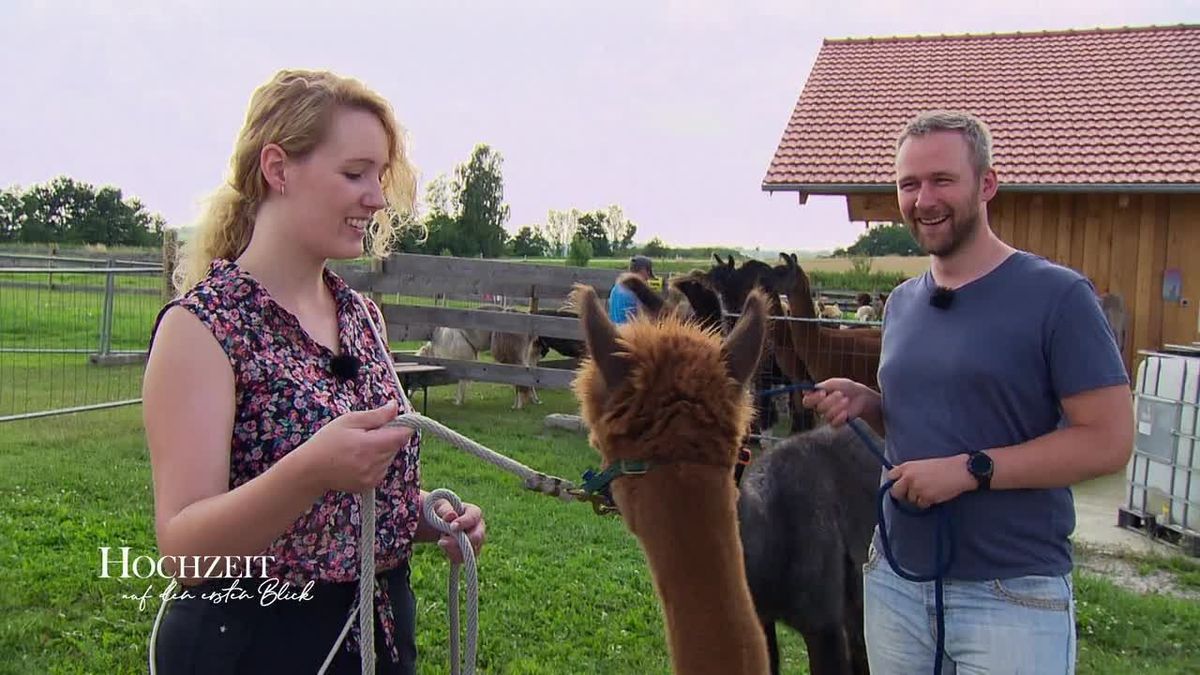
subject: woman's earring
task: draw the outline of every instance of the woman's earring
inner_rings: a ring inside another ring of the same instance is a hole
[[[281,184],[280,188],[281,194],[282,196],[286,196],[286,185],[282,184]]]

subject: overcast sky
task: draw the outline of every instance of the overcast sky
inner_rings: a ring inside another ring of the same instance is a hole
[[[548,209],[593,209],[617,202],[639,226],[638,241],[657,236],[678,245],[722,244],[787,250],[832,248],[853,242],[863,225],[848,223],[843,199],[817,196],[801,207],[793,194],[763,194],[760,183],[824,38],[1194,23],[1200,21],[1200,0],[1012,0],[984,3],[929,1],[760,2],[756,0],[420,2],[209,1],[41,2],[2,0],[0,5],[0,61],[9,80],[0,109],[0,187],[40,183],[62,173],[95,184],[115,184],[179,227],[196,218],[199,200],[221,181],[251,91],[282,67],[324,68],[360,78],[391,100],[409,135],[423,183],[466,159],[475,143],[486,142],[502,154],[510,231],[542,221]]]

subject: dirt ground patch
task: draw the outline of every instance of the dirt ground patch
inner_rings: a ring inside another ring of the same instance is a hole
[[[1144,559],[1121,553],[1113,553],[1090,548],[1077,546],[1075,552],[1075,563],[1077,568],[1084,572],[1103,577],[1119,587],[1141,594],[1158,594],[1200,602],[1200,590],[1183,584],[1175,572],[1155,564],[1148,559]]]

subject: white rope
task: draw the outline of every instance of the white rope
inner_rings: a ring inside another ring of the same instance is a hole
[[[373,494],[363,496],[367,508],[363,508],[362,527],[359,542],[361,555],[357,611],[350,614],[338,639],[333,646],[318,673],[323,675],[339,649],[355,620],[359,621],[360,631],[359,639],[361,672],[365,675],[374,674],[373,606],[374,582],[374,553],[373,548],[375,524]],[[455,536],[466,568],[467,596],[468,600],[465,675],[474,675],[477,661],[478,627],[478,576],[474,550],[465,532],[451,530],[451,524],[438,516],[435,507],[438,501],[446,499],[460,516],[464,511],[460,498],[450,490],[439,489],[429,493],[424,500],[423,516],[428,524],[438,531]],[[386,426],[402,426],[432,433],[455,445],[473,445],[487,452],[493,452],[428,418],[413,413],[399,416]],[[459,564],[452,564],[449,581],[448,610],[451,630],[450,637],[451,674],[460,674],[459,643],[460,632],[458,604]]]
[[[375,489],[362,495],[362,519],[359,544],[360,549],[359,610],[361,669],[362,675],[374,675],[374,638],[373,595],[374,591]],[[467,674],[474,675],[477,646],[478,578],[473,548],[464,532],[452,533],[449,524],[438,516],[434,507],[439,499],[447,499],[459,515],[463,512],[462,502],[454,493],[447,490],[437,490],[427,495],[424,502],[424,518],[429,525],[442,532],[456,535],[463,559],[468,569],[468,599]],[[458,645],[458,565],[452,563],[450,577],[449,605],[451,628],[451,666],[453,675],[459,675]],[[360,295],[356,292],[351,293],[366,318],[377,347],[382,353],[393,380],[398,395],[407,402],[403,385],[393,364],[391,352]],[[387,426],[403,425],[418,430],[432,427],[411,419],[409,415],[400,415]],[[447,440],[459,435],[437,424],[442,429],[433,431]]]
[[[374,598],[375,563],[374,552],[376,523],[375,490],[359,494],[361,523],[359,542],[360,560],[360,579],[358,599],[358,617],[360,632],[359,644],[361,673],[373,675],[375,671]]]
[[[360,506],[360,521],[361,527],[358,543],[360,555],[360,575],[357,598],[353,610],[349,614],[341,632],[318,671],[318,675],[324,675],[337,653],[354,622],[358,621],[360,628],[359,645],[361,674],[375,674],[374,621],[374,586],[375,570],[374,549],[375,527],[375,490],[358,494]]]
[[[536,471],[525,465],[501,454],[451,429],[432,419],[414,412],[401,415],[385,426],[402,426],[412,428],[435,436],[460,449],[521,478],[526,488],[546,494],[556,496],[566,501],[579,499],[569,491],[576,489],[574,484],[566,480]]]
[[[158,632],[163,615],[168,604],[168,599],[176,583],[173,578],[168,585],[167,591],[164,596],[155,620],[149,640],[148,661],[149,659],[149,675],[157,675],[156,664],[156,645]]]
[[[569,482],[543,474],[494,451],[431,419],[415,413],[401,414],[386,426],[403,426],[425,433],[430,433],[455,446],[521,478],[526,487],[568,499],[575,499],[567,490],[575,488]],[[468,606],[465,673],[474,675],[476,664],[478,625],[478,575],[473,548],[465,532],[451,530],[451,525],[438,516],[434,507],[439,499],[447,499],[458,514],[463,514],[462,502],[456,494],[440,488],[426,495],[423,509],[425,521],[440,532],[455,535],[467,572],[467,586]],[[452,564],[449,583],[448,608],[451,631],[450,641],[451,675],[459,675],[460,663],[458,653],[459,628],[458,607],[458,564]],[[405,397],[403,385],[394,366],[390,350],[376,326],[374,318],[357,292],[352,294],[367,319],[378,349],[383,355],[399,396]],[[367,574],[368,556],[363,556],[360,574],[359,612],[360,630],[363,635],[369,634],[362,627],[374,624],[369,614],[371,593],[367,589],[374,586],[374,574]],[[369,530],[367,516],[363,519],[360,551],[371,550],[370,562],[373,573],[374,508],[373,495],[363,501],[370,501]],[[362,675],[373,675],[374,667],[368,669],[364,658]],[[362,541],[370,542],[364,549]]]
[[[462,555],[467,577],[467,631],[465,663],[461,672],[465,675],[474,675],[476,665],[478,626],[478,578],[474,552],[466,532],[452,530],[451,524],[438,517],[435,506],[439,500],[447,500],[460,516],[464,511],[462,503],[456,494],[449,490],[439,489],[429,493],[424,504],[424,517],[435,529],[455,537]],[[458,641],[460,632],[458,602],[459,588],[459,564],[452,564],[449,581],[448,600],[448,610],[450,630],[451,675],[460,675],[460,665]]]

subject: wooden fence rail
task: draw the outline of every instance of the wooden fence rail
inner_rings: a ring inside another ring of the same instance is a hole
[[[426,340],[435,326],[573,340],[583,340],[581,325],[576,318],[535,315],[524,310],[560,307],[577,283],[592,286],[600,297],[607,297],[620,271],[506,261],[408,254],[396,254],[379,264],[339,263],[333,267],[351,286],[379,301],[391,340]],[[423,364],[445,368],[439,375],[425,378],[432,384],[453,382],[461,379],[546,388],[569,388],[574,379],[574,358],[540,362],[537,367],[416,356],[408,353],[395,353],[398,362]],[[479,304],[471,309],[426,304],[431,300],[448,298]],[[521,308],[515,311],[495,304]]]

